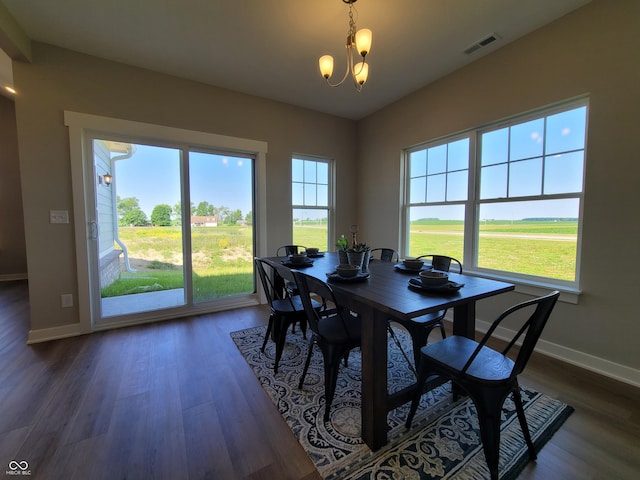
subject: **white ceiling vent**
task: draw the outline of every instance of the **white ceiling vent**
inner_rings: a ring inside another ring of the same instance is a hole
[[[475,42],[465,49],[464,53],[468,55],[471,54],[480,49],[487,46],[500,38],[496,33],[492,33],[481,39]]]

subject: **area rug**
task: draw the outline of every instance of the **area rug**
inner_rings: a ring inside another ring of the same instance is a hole
[[[372,452],[360,437],[360,404],[361,360],[359,350],[351,351],[347,366],[341,366],[329,423],[323,422],[324,402],[324,378],[322,357],[317,346],[302,390],[297,388],[306,355],[308,342],[298,329],[294,334],[289,332],[277,375],[272,372],[276,346],[269,340],[264,353],[260,351],[266,328],[262,326],[230,333],[232,338],[286,422],[315,465],[321,476],[326,480],[395,479],[432,479],[451,478],[469,480],[490,478],[481,444],[475,408],[470,400],[463,398],[454,402],[450,384],[445,384],[423,395],[420,406],[409,431],[404,426],[409,407],[409,403],[388,413],[388,443],[383,449]],[[526,415],[534,444],[538,451],[574,410],[561,402],[523,386],[522,394]],[[503,409],[500,457],[500,479],[514,479],[528,462],[528,453],[517,418],[514,403],[508,398]],[[411,343],[407,333],[396,328],[402,350],[390,338],[388,368],[389,392],[396,391],[415,382],[414,374],[409,367],[403,350],[411,357]]]

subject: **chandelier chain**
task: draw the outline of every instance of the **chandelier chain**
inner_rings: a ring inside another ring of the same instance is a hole
[[[354,19],[352,9],[353,5],[351,2],[349,5],[349,30],[348,34],[350,39],[353,39],[356,33],[356,25]]]

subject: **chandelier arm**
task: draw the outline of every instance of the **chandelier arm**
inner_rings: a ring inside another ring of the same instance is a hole
[[[350,73],[353,69],[353,58],[352,54],[351,47],[347,46],[347,64],[345,73],[342,79],[338,83],[334,84],[330,83],[329,78],[325,79],[327,84],[331,87],[337,87],[341,85],[348,77]],[[355,76],[354,79],[355,82]]]
[[[358,72],[356,73],[354,69],[354,78],[361,73],[364,69],[364,64],[365,56],[362,56],[362,60],[360,68]]]
[[[358,82],[356,75],[351,75],[354,85],[357,91],[359,92],[362,90],[363,86],[363,85]]]

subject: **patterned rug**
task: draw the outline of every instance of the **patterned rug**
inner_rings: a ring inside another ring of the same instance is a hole
[[[475,409],[471,401],[463,398],[454,403],[449,383],[424,394],[410,432],[404,428],[409,404],[388,413],[388,445],[373,453],[360,438],[360,350],[351,351],[347,367],[341,366],[329,423],[323,423],[324,401],[324,378],[322,357],[317,346],[302,390],[297,388],[306,355],[308,342],[304,340],[299,329],[293,334],[289,332],[277,375],[272,372],[276,346],[270,340],[264,353],[260,351],[266,327],[257,327],[231,333],[232,338],[264,388],[324,479],[330,480],[391,479],[482,479],[490,478],[480,440]],[[571,407],[544,395],[523,387],[522,394],[527,419],[535,446],[539,450],[573,411]],[[528,453],[510,396],[504,404],[500,456],[500,479],[514,479],[528,462]],[[390,339],[388,365],[389,391],[396,391],[416,381],[399,347]],[[406,332],[396,328],[396,332],[404,351],[411,355],[411,343]]]

